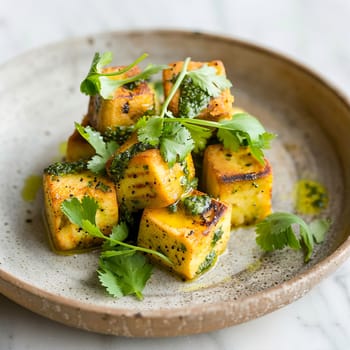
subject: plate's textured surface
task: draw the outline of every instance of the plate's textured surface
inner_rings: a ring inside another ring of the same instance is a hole
[[[307,70],[277,55],[234,40],[195,33],[148,31],[128,33],[112,33],[55,45],[31,52],[0,68],[0,99],[1,121],[0,135],[2,142],[0,185],[2,195],[0,201],[0,292],[17,302],[45,316],[70,325],[93,331],[131,336],[164,336],[203,332],[231,325],[256,317],[288,303],[301,296],[323,277],[334,269],[349,255],[348,228],[350,215],[349,190],[350,154],[345,144],[350,130],[350,107],[338,94]],[[228,250],[219,260],[215,268],[196,281],[184,283],[160,270],[156,270],[144,293],[146,298],[141,302],[129,297],[118,300],[106,296],[98,284],[95,272],[97,260],[97,254],[66,256],[56,255],[50,250],[42,218],[42,198],[40,192],[34,202],[24,202],[20,195],[25,179],[32,175],[40,175],[44,167],[60,156],[57,148],[72,133],[74,121],[80,121],[87,108],[87,98],[79,93],[79,84],[87,70],[94,51],[113,51],[117,62],[121,64],[128,63],[143,52],[148,52],[153,63],[167,63],[190,56],[195,60],[221,59],[234,86],[235,103],[260,119],[268,130],[280,135],[266,155],[273,165],[274,177],[273,210],[293,210],[294,201],[293,192],[296,182],[303,178],[319,181],[327,187],[330,197],[329,206],[321,215],[332,218],[333,224],[326,241],[317,248],[310,263],[304,265],[302,253],[289,250],[263,256],[256,245],[253,228],[246,228],[233,231]]]

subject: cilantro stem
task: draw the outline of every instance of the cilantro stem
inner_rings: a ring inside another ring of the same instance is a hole
[[[108,240],[113,243],[119,245],[135,250],[154,255],[160,258],[166,262],[171,265],[173,265],[172,261],[167,257],[163,254],[157,251],[146,248],[141,247],[129,244],[110,238],[107,236],[105,236],[105,239]]]
[[[140,291],[136,291],[134,292],[138,300],[143,300],[143,295]]]
[[[163,118],[167,110],[168,106],[170,102],[174,96],[176,92],[180,86],[187,73],[187,68],[191,59],[190,57],[187,57],[184,62],[182,69],[175,82],[169,94],[164,102],[160,115],[160,118]]]
[[[106,240],[112,243],[112,245],[119,245],[136,251],[140,251],[146,253],[154,255],[171,265],[173,265],[172,261],[167,257],[163,254],[157,251],[129,244],[123,242],[112,238],[103,234],[101,230],[94,224],[89,220],[83,219],[80,227],[87,232],[92,236]]]
[[[131,69],[146,58],[148,57],[148,54],[146,53],[144,53],[133,62],[124,68],[117,71],[116,71],[109,73],[99,73],[100,76],[115,76],[120,75],[130,70]]]
[[[223,124],[217,122],[200,119],[180,118],[175,118],[173,119],[169,118],[165,120],[167,121],[165,122],[179,122],[182,124],[186,126],[186,124],[191,124],[203,126],[216,128],[221,129],[232,130],[232,127],[228,125],[226,126]]]

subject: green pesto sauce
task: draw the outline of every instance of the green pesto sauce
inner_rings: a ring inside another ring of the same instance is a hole
[[[132,133],[135,127],[131,126],[116,126],[114,127],[108,127],[106,131],[103,134],[103,140],[106,142],[114,141],[120,145],[124,143],[129,137]]]
[[[203,262],[200,265],[196,273],[197,275],[201,274],[213,266],[217,258],[216,252],[213,249],[205,258]]]
[[[121,153],[115,155],[111,162],[108,172],[110,176],[115,182],[119,182],[119,181],[124,175],[125,170],[129,162],[135,155],[139,153],[147,150],[153,148],[153,147],[147,144],[139,143],[135,143],[137,144],[134,144],[125,151]]]
[[[29,175],[25,180],[24,186],[23,186],[21,194],[22,198],[26,201],[33,201],[36,197],[37,193],[39,190],[42,184],[42,177],[38,175]]]
[[[317,214],[327,207],[329,199],[327,189],[321,184],[315,181],[302,179],[296,183],[296,209],[299,213],[304,214]]]
[[[181,89],[179,103],[179,116],[187,118],[193,118],[199,115],[202,110],[207,107],[210,101],[210,97],[207,92],[203,90],[199,87],[195,85],[190,77],[185,77],[181,85]]]
[[[219,227],[218,229],[214,231],[213,240],[212,238],[211,246],[214,247],[218,241],[222,238],[222,236],[224,233],[223,229],[221,228],[223,227]]]
[[[211,198],[207,195],[193,195],[186,197],[183,201],[183,203],[185,210],[188,215],[200,215],[206,212],[209,208],[211,204]]]
[[[186,160],[182,163],[184,175],[182,179],[181,180],[181,184],[184,188],[184,192],[188,192],[193,189],[196,189],[198,185],[198,179],[196,178],[190,178],[190,173],[188,168],[188,164]]]
[[[56,162],[48,166],[48,167],[44,169],[44,173],[51,175],[59,176],[78,173],[83,171],[87,169],[87,163],[83,161],[77,161],[75,162]]]
[[[96,188],[94,189],[99,190],[105,193],[111,192],[111,190],[110,186],[107,185],[101,181],[97,181],[97,184],[96,181],[88,181],[87,187],[88,186],[90,188]]]

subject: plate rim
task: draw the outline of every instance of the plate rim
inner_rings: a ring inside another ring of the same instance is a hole
[[[350,235],[329,255],[301,273],[284,282],[248,296],[243,296],[235,300],[212,302],[204,309],[202,305],[187,305],[185,310],[183,306],[169,309],[149,310],[143,310],[135,314],[134,310],[97,305],[58,295],[34,286],[5,271],[0,264],[0,293],[19,304],[37,313],[62,323],[95,332],[131,336],[164,336],[196,334],[219,329],[241,323],[268,313],[290,303],[306,294],[309,290],[324,278],[329,275],[350,256]],[[249,50],[253,50],[283,62],[315,80],[334,95],[350,112],[350,99],[337,87],[317,72],[287,55],[267,47],[231,36],[202,31],[198,31],[175,29],[140,29],[108,31],[63,40],[47,44],[24,52],[0,65],[0,74],[9,65],[13,65],[15,60],[22,60],[27,56],[39,51],[64,46],[107,36],[146,35],[180,35],[189,36],[198,35],[213,40],[220,40]],[[175,329],[166,331],[162,329],[151,334],[147,334],[143,331],[133,330],[132,334],[123,333],[121,325],[117,325],[116,329],[105,331],[91,322],[80,326],[58,317],[60,311],[55,312],[53,305],[59,305],[64,308],[78,310],[83,317],[92,317],[96,322],[96,317],[100,318],[102,314],[107,315],[117,320],[135,318],[147,319],[158,324],[164,319],[177,324],[178,328],[199,315],[203,318],[201,327],[188,328],[178,333]],[[202,325],[214,315],[223,314],[233,314],[240,310],[248,310],[252,304],[256,305],[256,299],[264,299],[269,300],[273,296],[279,296],[278,301],[260,307],[259,311],[252,316],[244,314],[238,319],[231,317],[223,326],[220,322],[216,328],[211,322],[211,327],[207,329]],[[52,309],[35,309],[22,300],[20,291],[38,302],[45,300],[52,304]],[[349,233],[349,226],[348,224],[344,232]],[[14,293],[10,294],[12,288]]]

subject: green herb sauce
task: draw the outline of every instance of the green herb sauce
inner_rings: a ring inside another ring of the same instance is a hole
[[[41,187],[42,183],[42,177],[37,175],[29,175],[25,180],[24,186],[23,186],[21,194],[23,199],[26,201],[33,201],[36,197],[37,193]]]
[[[66,175],[79,173],[84,171],[87,170],[87,163],[84,161],[77,161],[75,162],[57,162],[50,165],[46,168],[44,169],[44,173],[56,176]]]
[[[210,101],[210,97],[207,92],[203,90],[192,82],[192,79],[189,77],[185,77],[181,84],[181,87],[179,103],[179,116],[186,118],[193,118],[199,115],[202,110],[207,107]]]
[[[222,228],[223,227],[219,227],[218,229],[214,231],[214,233],[213,238],[211,243],[212,247],[214,247],[218,241],[223,237],[221,236],[225,233],[224,232]]]
[[[137,154],[146,150],[154,148],[154,147],[148,144],[139,143],[135,143],[137,144],[134,144],[125,151],[121,153],[115,155],[111,162],[108,172],[110,177],[116,182],[120,182],[119,181],[123,176],[126,168],[130,160]]]
[[[183,201],[183,203],[185,210],[188,215],[200,215],[206,212],[209,208],[211,204],[211,199],[209,196],[205,195],[193,195],[186,197]]]
[[[176,201],[176,202],[172,204],[167,207],[169,212],[172,213],[176,213],[178,208],[178,201]]]
[[[117,126],[115,127],[110,127],[104,132],[103,137],[104,142],[108,143],[106,142],[114,141],[120,145],[124,143],[130,136],[135,128],[132,126]]]
[[[90,188],[94,188],[98,190],[100,190],[105,193],[111,192],[111,190],[110,186],[107,185],[101,181],[97,181],[97,184],[96,181],[88,181],[87,187],[88,186]]]
[[[299,213],[304,214],[317,214],[327,207],[329,199],[328,198],[328,194],[326,188],[321,184],[315,181],[302,179],[296,185],[296,209]]]
[[[213,266],[217,258],[216,252],[213,249],[205,258],[203,262],[200,265],[196,273],[197,275],[201,274],[208,269]]]

